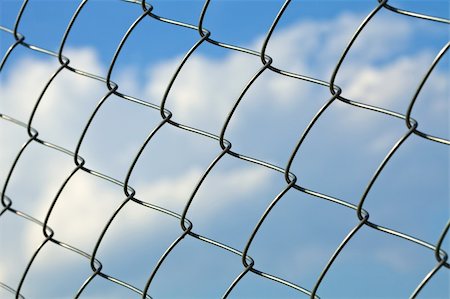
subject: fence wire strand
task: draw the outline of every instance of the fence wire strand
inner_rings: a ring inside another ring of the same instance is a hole
[[[293,289],[312,298],[319,298],[320,285],[335,261],[351,239],[356,235],[362,227],[368,227],[385,234],[389,234],[428,249],[436,261],[435,265],[411,293],[411,298],[415,298],[437,272],[450,268],[447,253],[441,248],[450,226],[449,220],[436,243],[431,243],[370,221],[369,212],[364,209],[365,201],[378,177],[397,151],[410,136],[415,135],[432,142],[450,145],[450,141],[442,137],[429,135],[417,129],[418,122],[410,116],[422,88],[441,59],[450,47],[450,42],[443,47],[427,70],[404,114],[376,106],[366,104],[344,97],[342,89],[335,84],[335,80],[349,51],[365,27],[379,11],[385,9],[395,13],[434,22],[450,24],[450,20],[409,11],[389,5],[387,0],[374,1],[374,8],[366,17],[354,33],[336,64],[330,80],[326,81],[287,71],[277,68],[274,61],[266,52],[273,33],[291,1],[287,0],[281,7],[265,37],[260,51],[253,50],[211,39],[211,32],[203,27],[204,19],[208,12],[210,0],[205,1],[197,25],[190,24],[156,15],[153,11],[153,6],[145,1],[121,0],[141,7],[142,13],[129,27],[117,47],[105,77],[72,67],[69,58],[63,55],[66,41],[80,14],[89,0],[82,0],[73,15],[65,31],[57,52],[50,51],[40,46],[26,43],[26,37],[19,32],[22,17],[27,8],[28,0],[24,0],[16,18],[13,29],[0,26],[1,30],[13,37],[14,41],[6,51],[0,63],[0,72],[17,47],[23,47],[52,57],[59,62],[59,67],[48,80],[35,103],[27,123],[4,114],[0,113],[0,118],[26,130],[28,138],[16,155],[2,188],[1,199],[2,207],[0,218],[8,213],[24,219],[41,227],[44,239],[31,257],[25,268],[17,286],[9,286],[0,281],[0,287],[13,294],[17,298],[25,298],[21,293],[29,271],[40,252],[49,242],[76,253],[89,261],[92,272],[85,280],[74,297],[79,298],[95,277],[100,277],[139,294],[143,298],[151,298],[150,292],[154,277],[174,248],[178,246],[184,238],[193,238],[241,257],[242,270],[225,291],[223,298],[231,294],[242,278],[251,273]],[[387,117],[404,120],[405,132],[390,150],[376,170],[367,185],[357,205],[344,200],[301,186],[291,168],[292,164],[308,134],[325,111],[337,101]],[[261,226],[272,210],[289,190],[295,190],[355,211],[358,222],[348,233],[331,256],[311,290],[280,277],[262,271],[256,268],[254,259],[249,256],[250,247]],[[269,163],[232,150],[232,142],[226,139],[227,130],[236,110],[247,92],[265,71],[330,88],[330,98],[317,112],[300,136],[285,167]],[[237,159],[269,169],[283,176],[286,182],[285,186],[267,207],[254,227],[243,250],[239,250],[194,232],[192,223],[186,216],[204,181],[220,160],[226,156]],[[261,66],[245,86],[229,112],[218,135],[174,121],[172,112],[166,108],[166,101],[184,65],[203,43],[258,57],[261,61]],[[194,134],[216,141],[221,150],[206,169],[193,190],[181,214],[138,199],[139,195],[129,184],[130,177],[144,150],[152,141],[153,137],[165,126],[170,126],[190,134]],[[197,31],[200,37],[181,60],[167,86],[160,104],[155,104],[120,92],[119,85],[111,80],[115,64],[128,38],[142,20],[147,19]],[[156,264],[149,272],[145,286],[135,286],[104,272],[101,261],[97,257],[97,253],[110,226],[126,205],[131,202],[176,219],[180,225],[180,234],[165,251]],[[148,135],[129,166],[125,179],[121,181],[108,175],[86,167],[86,161],[79,154],[80,147],[97,114],[113,94],[126,101],[159,111],[162,120]],[[123,200],[110,217],[97,239],[92,253],[85,252],[69,244],[64,243],[54,238],[54,230],[48,224],[54,208],[66,186],[78,172],[83,172],[119,186],[123,189]],[[48,88],[63,71],[68,71],[80,76],[101,82],[106,85],[107,91],[99,101],[86,122],[74,152],[39,138],[39,131],[32,126],[34,116]],[[48,209],[44,220],[42,221],[13,208],[14,199],[7,196],[9,183],[18,162],[33,142],[52,150],[61,152],[73,158],[73,168],[59,188]]]

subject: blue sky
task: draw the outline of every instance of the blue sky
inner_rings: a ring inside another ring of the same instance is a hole
[[[418,83],[438,52],[449,40],[448,26],[381,10],[360,36],[344,62],[336,80],[347,98],[404,113]],[[387,152],[407,130],[403,121],[336,102],[326,111],[311,132],[291,166],[301,186],[357,204],[369,180]],[[311,289],[333,251],[358,221],[354,211],[291,189],[270,213],[248,252],[258,269]],[[364,205],[372,222],[410,234],[434,245],[449,218],[449,147],[412,135],[394,156],[373,187]],[[328,89],[266,71],[248,91],[231,121],[225,137],[233,143],[233,150],[284,167],[301,133],[316,112],[330,97]],[[436,263],[433,251],[364,226],[339,256],[318,290],[320,298],[407,298]],[[339,56],[358,25],[376,5],[376,1],[294,1],[288,8],[266,49],[278,68],[328,81]],[[226,155],[211,172],[199,191],[188,213],[195,232],[243,250],[251,231],[269,203],[287,185],[282,175]],[[261,66],[259,58],[203,43],[183,68],[167,101],[167,108],[173,112],[174,120],[218,134],[229,110],[244,86]],[[193,187],[207,166],[221,151],[217,142],[165,125],[143,152],[129,181],[140,199],[181,213]],[[181,57],[199,39],[198,32],[165,24],[147,18],[135,29],[120,55],[112,77],[122,92],[159,105],[165,88]],[[181,234],[178,221],[130,202],[119,214],[108,231],[98,253],[105,272],[142,289],[154,264],[172,241]],[[159,112],[112,96],[98,112],[79,152],[89,167],[123,181],[132,159],[150,131],[161,121]],[[187,236],[176,248],[160,269],[148,293],[155,298],[219,298],[243,268],[239,257]],[[122,189],[80,171],[66,186],[49,221],[58,238],[90,253],[106,220],[125,198]],[[131,23],[142,13],[140,6],[116,1],[89,1],[74,25],[64,51],[74,67],[104,76],[117,44]],[[73,150],[90,113],[107,90],[105,85],[64,70],[49,88],[32,122],[41,138]],[[74,167],[72,158],[33,143],[21,158],[6,192],[16,207],[42,220],[54,195]],[[203,25],[217,40],[257,50],[283,1],[212,1]],[[18,46],[2,70],[0,90],[0,112],[26,122],[40,90],[58,66],[56,60]],[[90,272],[88,260],[54,245],[46,245],[31,269],[21,292],[28,298],[71,298]],[[26,263],[42,238],[39,227],[10,214],[0,217],[0,281],[15,287]],[[56,51],[67,24],[79,1],[30,1],[19,29],[28,42]],[[422,131],[449,139],[449,59],[447,53],[425,86],[412,113]],[[308,298],[295,290],[249,273],[231,294],[229,298]],[[2,150],[0,154],[0,175],[1,185],[20,146],[27,138],[25,130],[2,120],[0,127]],[[152,1],[156,15],[196,24],[204,1]],[[85,298],[139,298],[135,293],[97,277],[86,289]],[[448,1],[389,1],[392,5],[449,19]],[[421,298],[445,298],[449,297],[449,271],[443,268],[422,291]],[[12,28],[21,1],[0,1],[0,25]],[[0,30],[0,48],[3,54],[14,39]],[[0,289],[0,298],[10,296]],[[448,237],[442,248],[448,248]]]

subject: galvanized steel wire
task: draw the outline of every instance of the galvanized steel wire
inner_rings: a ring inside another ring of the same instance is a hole
[[[143,298],[149,298],[153,280],[159,269],[171,252],[185,238],[189,237],[212,245],[241,257],[242,271],[230,284],[223,297],[227,297],[240,282],[243,277],[251,273],[276,282],[305,294],[312,298],[319,298],[321,284],[336,259],[349,242],[363,226],[406,240],[415,246],[420,245],[430,250],[430,258],[435,259],[435,266],[423,279],[415,290],[411,290],[411,298],[415,298],[438,271],[449,271],[448,254],[443,250],[442,245],[450,226],[450,221],[444,227],[437,243],[431,243],[370,221],[369,212],[364,208],[365,200],[375,182],[387,164],[404,142],[413,135],[446,146],[450,145],[450,140],[417,130],[418,122],[410,116],[422,88],[441,59],[450,47],[450,43],[446,44],[438,54],[421,81],[406,111],[401,113],[355,101],[344,97],[342,89],[335,84],[335,79],[349,51],[365,27],[379,11],[385,9],[414,18],[420,18],[429,21],[449,24],[450,20],[401,9],[390,5],[387,0],[374,1],[374,8],[355,31],[338,61],[330,79],[326,81],[283,70],[276,67],[276,62],[265,52],[274,31],[291,1],[284,2],[265,37],[261,51],[256,51],[212,39],[210,31],[203,27],[203,21],[208,12],[210,1],[205,1],[198,23],[194,25],[166,18],[153,13],[153,6],[145,1],[124,0],[131,5],[140,5],[142,13],[129,28],[118,45],[108,69],[106,78],[71,66],[69,57],[63,55],[67,37],[76,24],[78,16],[89,0],[81,1],[65,31],[57,53],[40,46],[27,43],[26,38],[18,30],[24,12],[27,8],[28,0],[24,0],[13,29],[0,26],[1,30],[11,35],[15,39],[0,62],[0,72],[17,47],[22,47],[48,55],[58,61],[60,66],[48,80],[42,92],[38,95],[31,114],[27,122],[13,118],[0,112],[0,119],[27,130],[28,140],[17,153],[14,161],[2,186],[1,197],[2,208],[0,218],[8,213],[25,219],[41,227],[44,239],[29,261],[17,286],[8,286],[0,281],[0,287],[15,295],[15,298],[24,298],[21,294],[22,287],[27,280],[27,275],[36,258],[48,243],[53,243],[62,248],[72,251],[89,260],[92,273],[80,287],[74,297],[79,299],[94,277],[101,277],[135,292]],[[310,131],[324,112],[337,101],[392,118],[402,119],[405,123],[405,130],[403,135],[390,150],[371,178],[357,205],[301,186],[291,168],[294,159],[299,152]],[[250,247],[261,226],[272,210],[289,190],[295,190],[355,211],[358,223],[345,237],[330,258],[311,290],[302,286],[260,270],[255,267],[255,262],[248,254]],[[285,167],[280,166],[256,159],[232,150],[232,141],[225,138],[229,124],[246,93],[264,72],[270,72],[315,84],[328,87],[330,92],[330,98],[317,112],[301,135]],[[211,171],[224,156],[228,156],[269,169],[284,177],[286,184],[284,188],[267,207],[254,227],[243,250],[239,250],[217,241],[198,234],[193,231],[193,224],[187,217],[188,211],[204,181]],[[261,61],[261,67],[246,85],[230,110],[218,136],[202,129],[187,126],[172,119],[172,112],[166,108],[166,101],[179,74],[185,64],[197,50],[204,43],[258,57]],[[220,147],[221,151],[204,172],[186,203],[182,215],[138,199],[139,195],[129,184],[129,179],[142,153],[152,139],[165,126],[172,126],[189,134],[195,134],[214,140]],[[198,32],[199,39],[183,57],[167,86],[160,104],[155,104],[120,92],[119,84],[111,80],[111,75],[122,49],[131,33],[145,18],[150,18],[155,22],[163,22]],[[135,286],[104,272],[101,261],[97,257],[97,252],[107,231],[123,208],[130,202],[136,203],[144,208],[148,208],[178,220],[180,224],[180,235],[167,249],[150,271],[146,285]],[[120,181],[108,175],[86,167],[85,161],[79,154],[80,147],[98,112],[111,95],[115,95],[132,104],[142,105],[160,112],[161,122],[150,132],[130,165],[124,181]],[[93,252],[87,253],[69,244],[64,243],[54,238],[54,230],[59,229],[49,227],[48,222],[60,195],[68,183],[77,172],[83,172],[119,186],[123,189],[124,200],[110,217],[97,239]],[[108,89],[87,120],[74,152],[39,138],[39,131],[33,127],[34,116],[49,86],[65,70],[103,83]],[[73,170],[60,187],[48,209],[44,220],[37,219],[18,210],[13,207],[14,198],[8,197],[8,186],[17,164],[32,143],[37,143],[51,151],[59,151],[73,158]]]

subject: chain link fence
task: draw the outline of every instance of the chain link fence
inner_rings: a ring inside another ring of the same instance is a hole
[[[92,273],[79,288],[74,298],[83,297],[83,293],[96,276],[138,293],[142,298],[151,298],[152,285],[159,270],[176,247],[189,237],[199,242],[204,242],[240,257],[243,271],[229,285],[223,294],[224,298],[229,296],[246,275],[255,275],[275,282],[312,298],[319,298],[321,285],[335,262],[353,238],[365,227],[405,240],[413,246],[423,246],[429,250],[431,259],[435,259],[435,265],[411,293],[411,298],[416,298],[439,271],[448,271],[449,266],[447,254],[442,247],[450,226],[450,221],[442,229],[439,239],[431,243],[371,221],[369,211],[365,209],[365,201],[377,179],[407,139],[416,136],[448,147],[450,141],[443,137],[431,135],[418,129],[418,122],[412,118],[412,112],[422,89],[435,68],[450,47],[450,43],[445,44],[425,73],[406,110],[401,113],[359,102],[343,96],[343,90],[335,84],[335,79],[355,42],[375,15],[384,9],[412,18],[419,18],[427,21],[449,24],[449,20],[402,9],[390,5],[387,0],[373,1],[373,10],[368,14],[354,33],[335,65],[330,79],[326,81],[279,69],[266,50],[273,34],[291,1],[284,2],[265,37],[260,52],[214,40],[209,30],[203,26],[211,1],[205,1],[197,24],[193,25],[156,15],[150,2],[127,0],[128,4],[142,10],[141,14],[128,29],[117,47],[105,77],[75,68],[71,65],[70,58],[64,55],[66,42],[88,0],[81,1],[65,31],[57,52],[47,50],[44,46],[29,44],[19,30],[29,0],[24,0],[13,28],[0,27],[2,31],[8,33],[14,40],[0,62],[1,71],[20,46],[47,55],[60,64],[34,102],[30,99],[29,103],[33,106],[29,120],[25,121],[0,113],[1,120],[13,124],[26,132],[29,138],[17,153],[5,180],[2,184],[2,207],[0,218],[10,215],[22,218],[40,227],[44,239],[29,261],[17,285],[8,285],[0,281],[0,286],[18,298],[24,298],[22,290],[27,281],[27,276],[35,261],[43,249],[51,243],[65,250],[70,250],[89,261]],[[312,129],[327,109],[333,106],[337,101],[386,118],[401,119],[404,123],[404,133],[386,155],[374,173],[356,205],[349,202],[300,185],[295,174],[291,170],[293,162]],[[262,225],[275,206],[282,200],[288,191],[308,194],[330,205],[337,205],[353,211],[358,223],[348,233],[330,257],[311,289],[258,269],[257,262],[249,254],[249,250]],[[226,139],[227,131],[237,109],[247,93],[262,75],[269,72],[323,87],[329,88],[329,98],[305,127],[286,165],[280,166],[234,151],[231,140]],[[243,248],[238,249],[196,233],[192,221],[186,217],[205,180],[221,159],[227,156],[268,169],[284,178],[285,186],[266,208],[256,223]],[[166,106],[166,101],[182,69],[202,44],[209,44],[230,51],[237,51],[261,60],[260,68],[243,89],[230,111],[218,135],[208,132],[208,128],[195,128],[175,121],[172,113]],[[195,134],[216,143],[221,151],[204,171],[185,203],[184,210],[181,214],[140,199],[138,193],[129,184],[130,178],[144,150],[161,130],[169,125],[186,134]],[[120,83],[113,82],[111,78],[121,51],[132,33],[146,19],[198,32],[198,40],[183,57],[166,87],[161,103],[152,103],[121,92]],[[164,216],[176,218],[179,223],[179,235],[151,268],[145,285],[132,285],[120,277],[114,277],[105,272],[101,261],[98,257],[98,251],[109,229],[123,209],[132,202],[144,208],[151,209]],[[89,168],[79,153],[88,131],[92,128],[94,120],[105,103],[113,96],[119,97],[131,105],[140,105],[154,110],[161,118],[159,124],[150,132],[135,156],[123,181]],[[60,195],[75,175],[80,171],[123,188],[123,200],[104,225],[104,229],[97,238],[93,252],[85,252],[70,244],[65,243],[54,237],[59,227],[52,227],[48,224]],[[34,117],[42,102],[48,89],[57,77],[66,71],[104,84],[107,90],[86,121],[74,152],[40,138],[39,130],[33,126]],[[37,144],[49,151],[58,151],[73,158],[73,169],[58,189],[43,219],[37,219],[15,208],[13,196],[8,197],[8,189],[17,165],[32,144]]]

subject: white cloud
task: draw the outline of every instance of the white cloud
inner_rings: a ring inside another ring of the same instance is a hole
[[[343,88],[343,95],[351,99],[383,107],[404,113],[416,87],[425,71],[432,61],[434,53],[427,49],[405,52],[419,27],[413,23],[390,16],[382,15],[376,17],[361,34],[346,58],[337,77],[337,84]],[[176,81],[168,99],[168,107],[175,114],[173,119],[218,133],[229,110],[242,89],[252,76],[262,66],[258,58],[240,53],[229,51],[224,57],[217,58],[207,57],[201,54],[194,54],[186,64]],[[355,29],[362,20],[361,16],[344,14],[336,18],[325,21],[305,21],[276,31],[269,43],[267,53],[274,58],[273,65],[282,69],[312,76],[326,81],[330,79],[332,70]],[[298,111],[298,119],[304,116],[300,113],[313,101],[319,101],[315,85],[272,74],[268,71],[257,80],[243,100],[254,104],[246,108],[246,116],[251,119],[258,117],[258,112],[265,106],[275,112],[283,109]],[[160,98],[179,60],[178,58],[160,64],[149,72],[148,98]],[[441,70],[434,73],[434,79],[429,82],[429,90],[449,90],[445,72]],[[371,123],[370,119],[362,119],[358,109],[353,109],[346,117],[363,124],[366,129]],[[430,104],[423,109],[435,109],[436,105],[446,105],[439,101],[432,100],[435,94],[429,94]],[[250,48],[259,49],[263,39],[260,38],[250,44]],[[235,117],[231,123],[232,128],[242,124],[242,119]],[[442,98],[445,92],[440,91],[437,98]],[[354,133],[358,133],[357,126]]]
[[[22,145],[24,143],[28,140],[28,136],[25,130],[11,123],[2,120],[0,124],[0,140],[1,144],[7,144],[7,146],[2,147],[2,151],[0,153],[0,178],[1,182],[4,182],[11,166],[17,153]]]
[[[49,226],[53,228],[55,234],[54,238],[91,253],[103,227],[113,212],[126,197],[120,188],[115,186],[108,186],[108,184],[84,174],[79,174],[73,178],[59,198],[49,222]],[[248,197],[256,188],[270,183],[268,173],[265,169],[254,168],[248,169],[242,168],[211,175],[205,182],[208,186],[208,192],[200,194],[203,198],[207,198],[207,203],[201,206],[200,217],[195,220],[204,221],[213,221],[214,215],[243,198]],[[153,182],[146,186],[138,187],[137,198],[172,210],[181,213],[194,187],[203,172],[199,169],[192,169],[177,177],[173,177]],[[101,248],[102,254],[120,246],[121,238],[125,234],[141,235],[144,230],[147,235],[160,232],[161,228],[158,224],[158,218],[150,217],[145,207],[140,209],[123,209],[115,221],[120,221],[120,225],[113,223],[110,233],[106,234],[105,241]],[[42,240],[42,236],[36,233],[35,226],[27,227],[21,238],[20,242],[26,256],[31,256],[37,246]],[[39,263],[34,266],[40,271],[45,272],[56,258],[61,268],[64,264],[66,251],[61,251],[58,256],[45,254],[39,259]],[[43,197],[36,200],[41,202],[39,214],[44,215],[48,209],[48,202]],[[53,194],[55,190],[47,190],[47,194]],[[66,261],[70,264],[74,259]],[[221,190],[220,194],[215,190]]]
[[[9,71],[8,76],[1,75],[2,80],[0,86],[0,92],[2,96],[1,107],[3,113],[22,120],[27,121],[36,100],[45,83],[42,79],[45,78],[49,78],[53,70],[56,70],[57,63],[53,60],[48,59],[46,60],[34,59],[30,57],[24,57],[10,70],[6,69],[8,65],[5,66],[6,71]]]
[[[274,59],[274,65],[281,69],[320,78],[326,81],[330,78],[332,70],[358,25],[363,21],[363,16],[344,13],[338,17],[324,21],[301,21],[291,26],[275,31],[268,45],[267,54]],[[380,59],[392,58],[406,48],[413,32],[410,22],[393,17],[383,16],[377,16],[364,30],[357,39],[350,52],[352,63],[373,63]],[[262,39],[252,45],[258,49]],[[389,43],[389,50],[385,47]]]
[[[40,133],[41,138],[73,150],[75,146],[74,135],[79,135],[83,126],[96,103],[108,91],[103,83],[74,74],[64,69],[55,79],[47,90],[37,110],[32,124]],[[2,82],[0,89],[2,96],[1,107],[2,113],[27,123],[30,117],[32,109],[44,87],[54,71],[58,68],[55,57],[42,59],[35,55],[24,58],[7,70],[7,75],[2,77]],[[75,59],[82,67],[88,65],[100,74],[103,69],[94,50],[89,48],[81,48],[76,50],[68,49],[66,54]]]
[[[66,242],[86,251],[91,251],[96,239],[102,228],[114,210],[125,197],[122,193],[120,188],[115,186],[112,188],[103,182],[84,174],[78,174],[70,181],[58,200],[49,221],[49,226],[54,229],[56,239]],[[46,215],[49,207],[49,203],[48,196],[43,196],[36,201],[40,202],[39,211],[39,215]],[[36,241],[33,235],[25,235],[24,240],[27,249],[33,248],[32,244]],[[55,194],[54,188],[49,188],[45,194]]]
[[[416,87],[419,83],[420,78],[417,77],[418,74],[423,74],[433,57],[430,52],[423,52],[418,54],[400,58],[386,65],[380,67],[368,66],[362,68],[357,71],[357,76],[348,71],[345,76],[343,88],[344,90],[343,95],[351,99],[357,99],[382,107],[393,108],[400,112],[405,110],[411,99]],[[441,73],[437,75],[442,78],[446,75]],[[347,89],[345,85],[349,85]],[[348,84],[349,80],[352,83]]]
[[[246,55],[240,54],[232,54],[218,60],[208,58],[201,55],[194,55],[187,63],[174,84],[171,92],[168,97],[166,108],[170,109],[174,114],[174,119],[179,122],[202,127],[206,127],[213,132],[218,132],[228,113],[241,91],[245,84],[259,67],[259,60],[255,57],[249,60]],[[180,59],[176,59],[165,62],[150,70],[149,75],[148,98],[155,99],[160,99]]]
[[[232,204],[255,191],[259,187],[269,183],[268,178],[268,173],[265,169],[257,168],[235,168],[230,170],[216,173],[213,170],[204,182],[208,187],[206,192],[200,192],[203,198],[207,198],[208,204],[202,205],[201,211],[208,215],[212,215]],[[161,180],[146,186],[141,187],[137,186],[138,196],[141,200],[148,201],[181,213],[186,203],[198,181],[203,173],[201,169],[192,169],[177,178],[172,177]],[[222,192],[215,192],[220,189]]]

